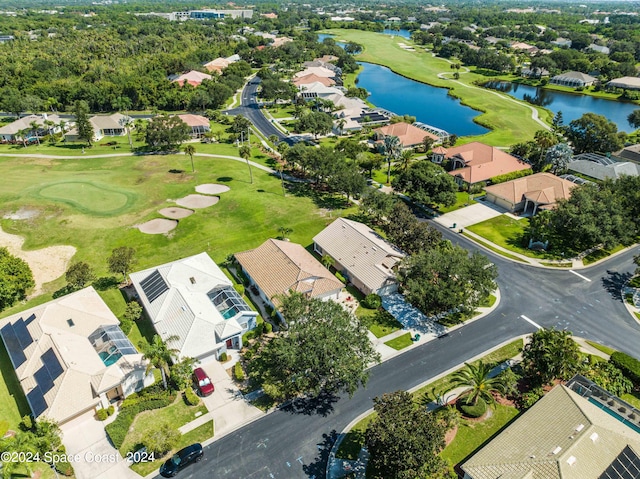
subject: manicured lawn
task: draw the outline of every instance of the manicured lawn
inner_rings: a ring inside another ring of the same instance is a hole
[[[618,245],[610,249],[603,249],[597,250],[589,254],[583,258],[583,264],[588,265],[605,258],[615,253],[620,251],[626,247],[622,245]]]
[[[30,414],[30,409],[14,370],[3,342],[0,340],[0,421],[8,421],[10,429],[17,430],[22,416]]]
[[[356,310],[356,314],[367,327],[378,339],[399,330],[403,327],[391,314],[384,310],[372,310],[364,308],[361,306]]]
[[[369,423],[376,417],[376,413],[372,413],[356,424],[345,436],[336,452],[336,457],[343,459],[353,460],[357,459],[359,453],[365,441],[365,433]]]
[[[389,341],[385,342],[386,345],[394,349],[399,350],[403,349],[413,344],[412,337],[410,333],[405,334],[400,336]]]
[[[481,307],[492,307],[495,303],[497,299],[496,295],[491,294],[483,300],[480,304]]]
[[[521,262],[527,262],[524,260],[514,255],[505,252],[498,249],[492,245],[486,242],[482,241],[477,238],[463,232],[463,234],[469,238],[473,241],[498,254],[514,261]]]
[[[210,421],[181,436],[178,445],[171,454],[180,449],[195,443],[201,443],[214,436],[214,425],[213,421]],[[170,454],[166,454],[162,459],[156,461],[134,464],[130,467],[133,471],[144,477],[148,475],[160,467],[170,456]]]
[[[608,355],[610,355],[617,351],[616,350],[607,346],[592,341],[586,340],[587,343],[594,348]]]
[[[548,252],[539,252],[531,250],[522,246],[522,240],[529,222],[528,218],[516,220],[506,215],[501,215],[467,227],[468,230],[485,238],[489,241],[497,245],[517,253],[533,258],[556,259],[560,259],[560,257]]]
[[[289,118],[293,117],[294,113],[294,109],[290,106],[284,107],[282,106],[278,108],[269,107],[268,110],[272,117],[277,118],[275,119]]]
[[[634,407],[638,409],[640,409],[640,392],[633,392],[631,393],[626,393],[621,396],[621,400],[625,401]]]
[[[219,264],[231,253],[254,248],[270,237],[278,236],[280,227],[291,228],[290,240],[305,245],[311,244],[312,237],[337,217],[352,213],[356,209],[339,196],[315,193],[298,185],[283,198],[280,180],[254,167],[251,185],[246,163],[221,158],[195,157],[196,173],[190,172],[188,155],[178,154],[164,156],[69,159],[0,158],[0,173],[3,178],[3,187],[0,192],[0,216],[24,207],[36,211],[39,215],[29,220],[0,220],[3,230],[25,237],[25,249],[35,249],[55,245],[73,245],[78,251],[73,261],[86,261],[93,267],[98,277],[111,276],[107,271],[106,259],[116,246],[131,245],[136,248],[138,261],[134,268],[138,270],[205,251]],[[194,186],[205,183],[221,183],[230,187],[230,191],[222,194],[217,204],[207,208],[195,210],[194,214],[181,220],[177,228],[167,235],[145,235],[133,226],[160,216],[157,210],[174,204],[174,200],[195,192]],[[82,185],[100,185],[104,191],[113,192],[114,206],[97,205],[83,198],[77,188]],[[225,155],[227,150],[238,151],[230,145],[197,145]],[[34,302],[5,311],[3,315],[30,307]],[[51,185],[56,185],[55,195],[43,195]],[[39,303],[52,298],[49,294],[34,300]],[[122,197],[131,198],[124,208]]]
[[[475,117],[476,122],[494,130],[484,135],[464,138],[461,142],[474,141],[481,141],[494,146],[505,146],[531,139],[535,131],[544,128],[532,119],[530,106],[523,102],[513,100],[506,95],[476,86],[473,82],[478,81],[482,82],[490,79],[472,69],[470,73],[461,73],[458,81],[438,78],[437,74],[443,72],[451,72],[450,63],[441,58],[433,57],[422,49],[412,52],[404,51],[398,44],[398,40],[385,35],[357,30],[333,29],[325,32],[336,35],[335,40],[354,41],[365,46],[364,52],[357,56],[357,60],[369,62],[383,65],[402,75],[434,86],[449,88],[451,95],[460,98],[462,103],[479,111],[479,116]],[[550,111],[535,107],[543,120],[550,121],[551,117]]]
[[[197,418],[196,413],[206,414],[208,409],[202,403],[198,406],[188,406],[180,395],[173,404],[164,408],[143,412],[138,415],[134,421],[132,427],[120,449],[121,454],[126,455],[126,452],[137,450],[140,446],[140,441],[146,432],[165,423],[170,425],[176,429]]]
[[[476,202],[472,195],[466,192],[456,192],[456,202],[454,205],[447,207],[439,207],[438,210],[441,214],[444,214],[470,205],[476,203]]]
[[[441,457],[447,460],[454,465],[459,463],[481,446],[485,442],[517,416],[519,412],[516,408],[502,405],[496,405],[492,417],[480,422],[474,422],[463,420],[459,424],[457,433],[454,439],[441,453]]]

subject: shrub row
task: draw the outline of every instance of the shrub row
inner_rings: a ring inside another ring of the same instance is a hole
[[[241,364],[239,362],[235,364],[234,369],[234,375],[237,381],[244,381],[245,379],[245,374]]]
[[[184,399],[187,405],[192,406],[199,404],[200,400],[199,398],[191,387],[187,387],[187,388],[184,393]]]
[[[131,425],[135,419],[136,415],[144,411],[157,409],[165,407],[171,404],[173,400],[169,398],[164,399],[152,399],[139,402],[130,405],[124,408],[124,405],[115,421],[105,427],[105,429],[114,446],[118,449],[122,446]]]
[[[490,179],[491,184],[497,184],[523,177],[533,174],[533,169],[527,169],[496,176]]]
[[[640,361],[637,359],[627,354],[620,352],[614,352],[610,357],[610,362],[619,369],[620,369],[625,376],[633,382],[636,387],[640,385]]]
[[[57,472],[65,476],[70,476],[74,475],[74,470],[71,463],[66,460],[61,460],[54,462],[54,467]],[[56,452],[56,454],[59,454],[60,458],[66,458],[66,449],[64,445],[61,445]]]
[[[98,420],[102,421],[106,420],[109,416],[113,415],[115,411],[115,409],[113,405],[111,405],[107,408],[102,408],[98,410],[97,409],[96,415]]]

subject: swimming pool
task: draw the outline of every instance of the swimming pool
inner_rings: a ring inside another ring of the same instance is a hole
[[[107,351],[100,352],[99,355],[105,366],[109,366],[113,364],[119,360],[122,356],[120,352],[116,350],[115,352],[111,353]]]

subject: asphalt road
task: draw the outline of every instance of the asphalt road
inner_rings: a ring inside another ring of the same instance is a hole
[[[324,478],[327,455],[337,435],[353,420],[372,406],[372,398],[387,392],[413,387],[508,339],[537,330],[536,326],[525,320],[523,315],[542,327],[568,328],[575,334],[637,355],[640,342],[640,328],[628,314],[622,302],[620,287],[633,269],[632,258],[640,249],[637,247],[600,265],[579,271],[580,276],[564,270],[542,269],[506,260],[490,252],[484,251],[499,268],[499,283],[502,299],[500,304],[492,314],[465,326],[447,336],[427,343],[373,368],[367,387],[358,391],[353,397],[330,398],[321,403],[276,411],[207,447],[204,461],[185,471],[185,477],[202,478],[218,477],[226,479],[273,478]],[[440,228],[445,236],[471,250],[479,249],[470,240],[445,228]]]
[[[478,246],[465,237],[434,223],[444,236],[471,251],[480,250],[491,258],[499,269],[500,304],[490,315],[469,324],[444,337],[434,340],[372,368],[369,383],[352,397],[327,398],[315,404],[301,404],[276,411],[215,442],[206,448],[204,460],[181,473],[181,477],[202,479],[214,477],[224,479],[324,478],[328,453],[337,435],[354,419],[372,407],[372,398],[387,392],[409,389],[505,341],[522,334],[534,332],[538,326],[567,329],[578,335],[638,356],[640,341],[640,328],[626,311],[621,294],[622,285],[634,269],[632,258],[640,249],[636,247],[603,263],[574,273],[564,270],[543,269],[507,260]],[[286,141],[283,135],[267,121],[252,100],[258,83],[252,81],[243,91],[242,106],[230,112],[244,114],[266,135],[274,134]]]

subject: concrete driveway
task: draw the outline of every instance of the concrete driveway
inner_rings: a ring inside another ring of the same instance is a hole
[[[484,201],[480,201],[471,205],[434,218],[434,221],[444,226],[451,228],[455,222],[457,229],[461,228],[465,228],[469,226],[498,216],[508,211],[492,203]]]
[[[104,427],[107,423],[99,421],[90,412],[61,426],[63,434],[63,442],[69,455],[77,455],[78,460],[72,463],[77,479],[137,479],[141,477],[129,469],[128,464],[111,444],[108,439]]]

